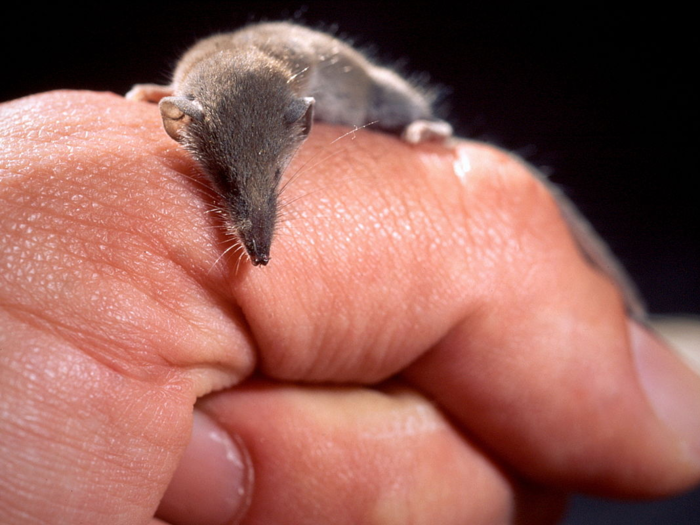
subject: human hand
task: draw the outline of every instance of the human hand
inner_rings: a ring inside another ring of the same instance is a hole
[[[518,160],[485,145],[463,142],[453,151],[434,144],[412,148],[385,134],[362,132],[331,145],[340,128],[318,125],[288,171],[294,179],[283,192],[284,212],[268,268],[252,268],[233,251],[221,256],[230,243],[221,233],[210,194],[188,155],[163,132],[157,108],[108,94],[59,91],[4,104],[1,111],[0,333],[0,521],[9,523],[149,523],[169,485],[157,516],[173,523],[230,523],[234,515],[245,523],[552,523],[560,511],[566,491],[581,490],[612,496],[662,496],[691,486],[700,478],[700,381],[651,335],[627,319],[618,289],[581,258],[549,192]]]

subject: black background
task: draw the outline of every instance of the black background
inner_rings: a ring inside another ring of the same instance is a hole
[[[639,285],[653,313],[700,313],[699,216],[697,198],[697,83],[690,84],[698,66],[698,30],[690,10],[667,4],[618,8],[567,3],[543,10],[523,5],[422,2],[155,2],[144,6],[113,4],[112,10],[92,5],[73,7],[27,3],[11,8],[6,5],[2,41],[4,71],[0,85],[0,101],[60,87],[125,92],[136,82],[165,82],[178,55],[198,38],[215,31],[231,30],[249,21],[296,17],[310,24],[337,24],[338,30],[362,45],[373,45],[382,60],[404,60],[409,69],[429,72],[433,80],[450,88],[448,117],[461,135],[487,141],[515,151],[546,172],[574,200],[616,252]],[[620,516],[595,523],[623,523]],[[665,523],[637,518],[636,523]]]

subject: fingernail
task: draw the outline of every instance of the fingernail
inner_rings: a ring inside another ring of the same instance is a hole
[[[641,384],[645,391],[651,405],[660,420],[676,434],[688,453],[688,459],[700,465],[700,378],[684,361],[652,334],[635,322],[629,321],[629,331],[633,354]]]
[[[157,516],[171,523],[182,525],[207,523],[213,525],[221,525],[233,523],[245,513],[250,498],[252,471],[248,457],[240,440],[233,439],[207,415],[196,409],[194,414],[191,440],[184,453],[180,463],[158,509]]]

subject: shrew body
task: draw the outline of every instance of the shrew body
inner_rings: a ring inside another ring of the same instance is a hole
[[[314,119],[350,126],[360,126],[373,122],[379,129],[400,134],[403,139],[412,143],[449,137],[453,131],[449,124],[433,117],[430,93],[411,84],[390,70],[371,63],[364,55],[333,36],[290,23],[278,22],[251,25],[233,33],[215,35],[200,41],[184,54],[174,72],[171,86],[137,85],[126,95],[129,99],[158,101],[166,132],[185,147],[199,163],[223,199],[232,227],[255,266],[268,264],[277,215],[279,181],[287,165],[308,134]]]

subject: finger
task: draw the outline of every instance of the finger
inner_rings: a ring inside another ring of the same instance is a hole
[[[621,293],[610,279],[589,265],[577,248],[551,194],[518,159],[488,147],[463,142],[453,153],[437,147],[408,148],[385,136],[358,135],[351,146],[334,156],[334,163],[304,179],[301,195],[315,188],[324,195],[307,203],[323,218],[307,228],[291,225],[280,229],[274,271],[239,276],[239,299],[256,339],[261,343],[261,365],[270,376],[288,379],[377,381],[414,362],[406,376],[435,397],[468,432],[472,432],[524,475],[576,489],[628,495],[661,495],[687,488],[698,480],[698,379],[676,367],[678,384],[688,385],[673,405],[686,408],[673,425],[658,413],[641,377]],[[329,143],[332,130],[315,134],[320,143]],[[664,351],[649,341],[641,345],[657,355]],[[315,155],[313,143],[302,155]],[[343,186],[348,169],[354,174]]]
[[[430,394],[504,460],[535,479],[571,489],[627,496],[656,496],[680,491],[698,482],[700,459],[700,379],[643,328],[627,319],[612,283],[581,263],[578,252],[560,250],[567,242],[556,237],[567,234],[550,200],[544,199],[538,211],[550,209],[548,234],[537,236],[538,247],[531,252],[542,256],[527,261],[527,276],[509,283],[508,268],[503,268],[502,278],[509,288],[507,296],[492,295],[491,304],[474,315],[469,315],[404,374],[415,384]],[[529,215],[528,221],[537,221],[537,213]],[[535,227],[545,232],[544,223]]]
[[[506,524],[524,517],[538,517],[526,523],[552,523],[562,510],[562,497],[536,489],[527,489],[508,479],[477,450],[462,438],[436,409],[414,392],[395,385],[382,392],[364,389],[281,387],[265,384],[253,384],[209,397],[201,402],[201,408],[246,447],[254,477],[250,506],[242,523],[443,523]]]
[[[466,323],[438,345],[433,352],[417,362],[407,373],[416,384],[430,393],[501,458],[532,479],[566,488],[614,496],[660,496],[686,489],[696,483],[698,478],[697,448],[699,397],[698,380],[665,348],[638,327],[634,327],[628,339],[621,335],[618,349],[609,342],[596,342],[576,348],[562,343],[561,353],[587,351],[589,356],[574,356],[547,364],[551,357],[533,346],[499,342],[491,346],[473,344],[480,334],[472,334]],[[633,344],[631,351],[625,344]]]
[[[176,172],[189,159],[163,132],[156,112],[143,111],[144,104],[129,103],[114,95],[87,93],[55,92],[18,100],[4,105],[2,124],[8,146],[2,150],[2,162],[6,169],[2,189],[4,246],[16,248],[4,258],[4,299],[30,323],[40,319],[96,360],[132,376],[158,382],[178,367],[192,381],[199,394],[209,391],[215,385],[232,384],[249,373],[253,365],[252,345],[239,312],[213,291],[225,287],[210,270],[219,254],[213,247],[216,229],[202,199],[192,197],[203,185]]]
[[[245,447],[231,439],[227,433],[206,415],[195,409],[191,438],[158,509],[156,515],[172,524],[178,525],[206,523],[211,524],[238,523],[237,519],[245,513],[250,502],[254,470],[245,451]]]
[[[0,119],[0,203],[0,391],[0,472],[13,474],[3,478],[0,493],[0,523],[14,523],[30,516],[38,522],[102,523],[119,522],[140,523],[151,517],[186,445],[195,395],[238,381],[253,367],[252,344],[237,311],[201,283],[216,280],[192,269],[205,267],[218,256],[196,232],[207,231],[205,214],[174,170],[179,161],[170,144],[154,132],[157,122],[114,95],[58,92],[3,104]]]
[[[34,326],[19,323],[0,308],[0,486],[0,523],[145,523],[152,515],[187,442],[192,400],[188,384],[174,380],[160,386],[125,376],[85,357],[81,350]]]

